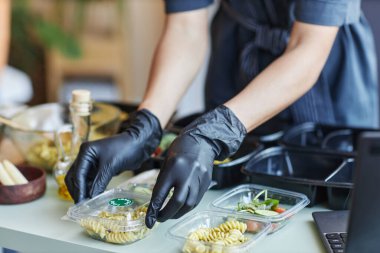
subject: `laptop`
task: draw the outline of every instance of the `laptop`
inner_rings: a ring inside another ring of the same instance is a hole
[[[365,132],[359,137],[358,148],[358,153],[355,164],[354,175],[354,189],[352,198],[351,211],[336,211],[314,212],[313,217],[319,231],[322,240],[328,253],[373,253],[380,252],[380,132]]]

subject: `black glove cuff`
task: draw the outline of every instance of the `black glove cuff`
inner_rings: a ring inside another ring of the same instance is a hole
[[[216,160],[222,160],[234,154],[238,149],[246,136],[247,132],[245,127],[231,110],[222,104],[215,109],[203,115],[195,120],[182,130],[181,134],[189,135],[195,138],[200,138],[208,142],[215,153]]]
[[[131,114],[129,120],[128,128],[125,130],[137,134],[141,138],[145,138],[145,150],[151,155],[160,143],[163,133],[160,123],[157,117],[153,113],[146,109],[142,109]]]

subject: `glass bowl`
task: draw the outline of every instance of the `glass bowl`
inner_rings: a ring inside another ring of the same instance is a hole
[[[11,139],[26,161],[30,165],[43,168],[48,171],[51,171],[57,160],[57,150],[55,146],[54,139],[55,131],[70,121],[70,113],[67,105],[56,103],[50,103],[31,107],[13,116],[11,120],[26,127],[32,129],[26,131],[9,127],[5,127],[5,133]],[[94,107],[91,116],[91,125],[90,140],[95,140],[110,136],[118,132],[120,122],[120,117],[121,113],[119,109],[111,105],[103,103],[94,103]]]

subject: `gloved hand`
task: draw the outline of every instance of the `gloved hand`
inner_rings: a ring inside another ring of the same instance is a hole
[[[152,113],[145,109],[143,109],[131,115],[129,122],[129,127],[122,133],[109,138],[96,141],[83,143],[76,159],[65,177],[65,182],[72,197],[76,203],[90,197],[91,198],[103,192],[108,184],[112,177],[127,169],[138,169],[144,161],[148,159],[159,144],[162,136],[162,130],[158,119]]]
[[[210,112],[200,117],[185,128],[172,144],[168,151],[168,155],[161,170],[154,188],[151,201],[148,208],[146,218],[146,223],[147,227],[152,228],[156,220],[163,222],[172,218],[178,218],[191,210],[198,204],[210,185],[212,174],[213,163],[215,159],[222,160],[230,156],[237,151],[243,140],[246,134],[246,129],[230,109],[222,105]],[[165,207],[161,210],[164,202],[168,194],[173,187],[174,189],[173,195]]]

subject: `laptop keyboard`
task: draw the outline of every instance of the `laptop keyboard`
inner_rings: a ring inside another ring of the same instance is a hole
[[[330,234],[325,234],[325,236],[331,248],[334,253],[344,253],[345,251],[345,246],[347,238],[347,233],[328,233]]]

